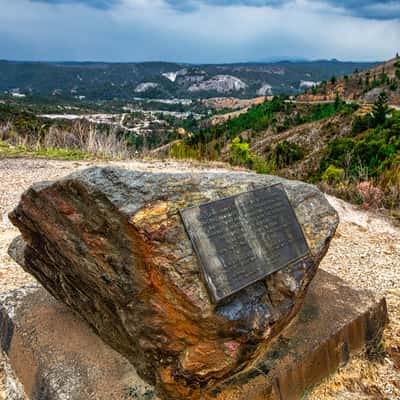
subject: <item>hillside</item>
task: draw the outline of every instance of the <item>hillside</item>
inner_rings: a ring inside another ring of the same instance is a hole
[[[400,207],[400,112],[388,105],[397,103],[400,80],[400,60],[392,60],[368,71],[334,79],[317,87],[311,92],[292,101],[277,97],[272,100],[251,107],[245,112],[232,113],[219,120],[213,117],[209,125],[200,127],[192,132],[183,140],[175,142],[168,148],[163,147],[163,153],[181,159],[189,158],[227,161],[234,165],[242,165],[261,173],[271,173],[295,179],[299,179],[318,184],[326,191],[366,207],[386,208],[398,216]],[[326,95],[317,95],[324,88]]]
[[[384,63],[363,71],[354,72],[335,79],[324,82],[317,86],[308,90],[305,94],[299,97],[299,100],[308,101],[313,101],[334,100],[337,95],[346,100],[351,101],[356,101],[360,103],[374,103],[382,90],[386,92],[389,98],[389,104],[400,105],[400,57],[397,57]]]
[[[235,138],[239,138],[241,142],[248,144],[250,149],[253,154],[263,157],[276,145],[285,140],[292,140],[297,136],[301,138],[302,144],[314,152],[318,147],[314,131],[321,131],[320,136],[329,140],[339,131],[348,132],[351,126],[357,106],[343,103],[305,104],[292,101],[286,101],[276,96],[272,101],[266,101],[243,111],[212,117],[208,126],[201,127],[190,134],[180,148],[175,148],[175,151],[184,155],[185,149],[199,158],[218,159],[229,161],[231,145]],[[306,154],[305,147],[301,152]]]
[[[289,129],[281,133],[277,134],[270,130],[264,132],[256,141],[251,143],[250,148],[251,152],[260,156],[268,158],[277,153],[278,149],[284,150],[283,143],[287,143],[288,152],[292,148],[293,150],[298,149],[301,153],[298,160],[287,160],[288,165],[282,160],[282,167],[280,173],[286,177],[305,180],[309,179],[312,174],[319,170],[321,161],[331,140],[345,137],[351,135],[352,123],[354,119],[354,115],[342,114],[340,113],[333,116],[314,122],[306,123]]]
[[[194,65],[158,62],[136,63],[56,63],[0,61],[0,91],[7,91],[17,95],[34,95],[73,98],[85,98],[93,100],[132,99],[136,97],[157,98],[192,98],[220,96],[250,97],[280,94],[295,95],[316,84],[332,77],[351,73],[356,70],[363,70],[377,64],[366,63],[340,62],[335,61],[291,62],[235,64]]]

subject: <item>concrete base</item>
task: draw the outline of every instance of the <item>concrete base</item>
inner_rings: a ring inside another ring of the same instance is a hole
[[[127,360],[104,343],[89,327],[86,323],[70,311],[68,307],[56,300],[39,285],[30,285],[0,296],[0,337],[4,358],[3,364],[7,373],[6,380],[7,400],[125,400],[136,399],[145,400],[155,399],[154,390],[141,380],[132,366]]]
[[[68,308],[54,299],[41,287],[35,285],[22,288],[4,295],[0,296],[0,338],[6,364],[9,399],[52,400],[121,400],[136,399],[147,400],[156,399],[153,389],[144,383],[137,375],[135,370],[125,359],[102,342],[79,317],[70,312]],[[265,353],[261,354],[252,366],[228,379],[215,388],[205,398],[223,400],[233,399],[254,400],[299,400],[306,389],[316,384],[349,359],[351,353],[379,342],[384,327],[387,322],[387,313],[385,299],[377,299],[370,292],[356,291],[348,287],[339,279],[323,271],[319,271],[311,286],[301,311],[296,319]]]

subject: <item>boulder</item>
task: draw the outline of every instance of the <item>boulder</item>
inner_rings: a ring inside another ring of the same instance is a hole
[[[10,215],[10,220],[21,230],[22,238],[17,238],[10,247],[10,253],[23,268],[36,277],[53,296],[65,303],[86,320],[100,337],[130,361],[143,379],[156,387],[162,399],[191,399],[206,398],[209,391],[222,380],[247,367],[290,322],[300,309],[308,287],[337,227],[338,217],[321,192],[315,186],[271,176],[242,173],[156,173],[132,171],[109,167],[94,167],[71,175],[61,180],[36,184],[24,193],[18,206]],[[199,262],[178,211],[185,208],[276,183],[283,185],[307,240],[311,254],[309,258],[281,270],[216,304],[211,301],[202,278]]]

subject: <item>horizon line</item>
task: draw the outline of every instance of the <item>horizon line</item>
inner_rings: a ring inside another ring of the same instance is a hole
[[[198,62],[176,61],[153,60],[131,61],[121,61],[87,60],[48,60],[10,59],[0,58],[0,62],[20,63],[65,64],[69,63],[84,64],[142,64],[159,63],[183,65],[191,65],[195,66],[204,65],[227,65],[250,64],[265,64],[294,63],[300,63],[329,62],[352,63],[366,64],[387,62],[393,58],[386,60],[370,60],[366,61],[354,60],[343,60],[335,58],[295,58],[284,57],[281,59],[273,57],[271,60],[260,60],[256,61],[252,60],[248,61],[214,62]]]

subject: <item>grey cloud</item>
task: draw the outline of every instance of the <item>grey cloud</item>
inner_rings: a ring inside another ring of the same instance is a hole
[[[105,10],[113,8],[116,4],[120,3],[120,0],[30,0],[31,2],[42,3],[55,4],[53,5],[60,4],[81,4],[94,8]]]
[[[362,18],[377,19],[396,19],[400,18],[400,3],[396,0],[310,0],[310,4],[313,2],[340,9],[346,14]],[[211,6],[235,6],[240,5],[254,7],[280,7],[288,3],[294,3],[294,0],[165,0],[167,4],[181,11],[194,11],[199,5],[204,4]]]
[[[400,2],[397,0],[309,0],[310,3],[316,3],[329,7],[334,8],[333,12],[340,12],[345,14],[362,18],[375,19],[400,19]],[[202,5],[227,7],[230,6],[267,7],[274,7],[278,8],[290,3],[296,3],[296,0],[164,0],[166,4],[181,12],[192,12]],[[123,0],[29,0],[32,2],[38,2],[52,4],[83,4],[90,7],[105,10],[112,8]]]
[[[377,1],[373,0],[328,0],[329,4],[333,6],[340,7],[354,16],[365,18],[376,19],[400,19],[400,2],[392,0],[381,0]]]
[[[328,0],[288,0],[289,6],[280,7],[281,1],[235,0],[235,4],[246,4],[250,6],[240,11],[228,6],[233,1],[214,0],[121,0],[118,8],[116,0],[43,0],[39,11],[39,0],[0,0],[0,39],[1,57],[10,59],[51,60],[134,61],[159,60],[201,63],[247,61],[290,56],[294,58],[329,58],[365,60],[388,59],[399,51],[400,23],[394,19],[377,19],[377,9],[381,14],[397,5],[389,2],[380,2],[345,0],[328,3]],[[167,1],[170,7],[195,6],[196,12],[166,12]],[[352,9],[359,10],[362,5],[364,13],[375,13],[373,18],[354,18]],[[61,11],[56,7],[42,5],[70,3]],[[199,3],[209,3],[211,7],[198,7]],[[87,6],[77,8],[78,3]],[[340,8],[332,8],[333,3]],[[273,8],[263,7],[267,4]]]
[[[165,0],[167,4],[177,9],[184,11],[192,11],[196,9],[199,5],[204,4],[211,6],[238,6],[238,5],[254,7],[277,6],[281,6],[285,3],[289,2],[291,0]]]

